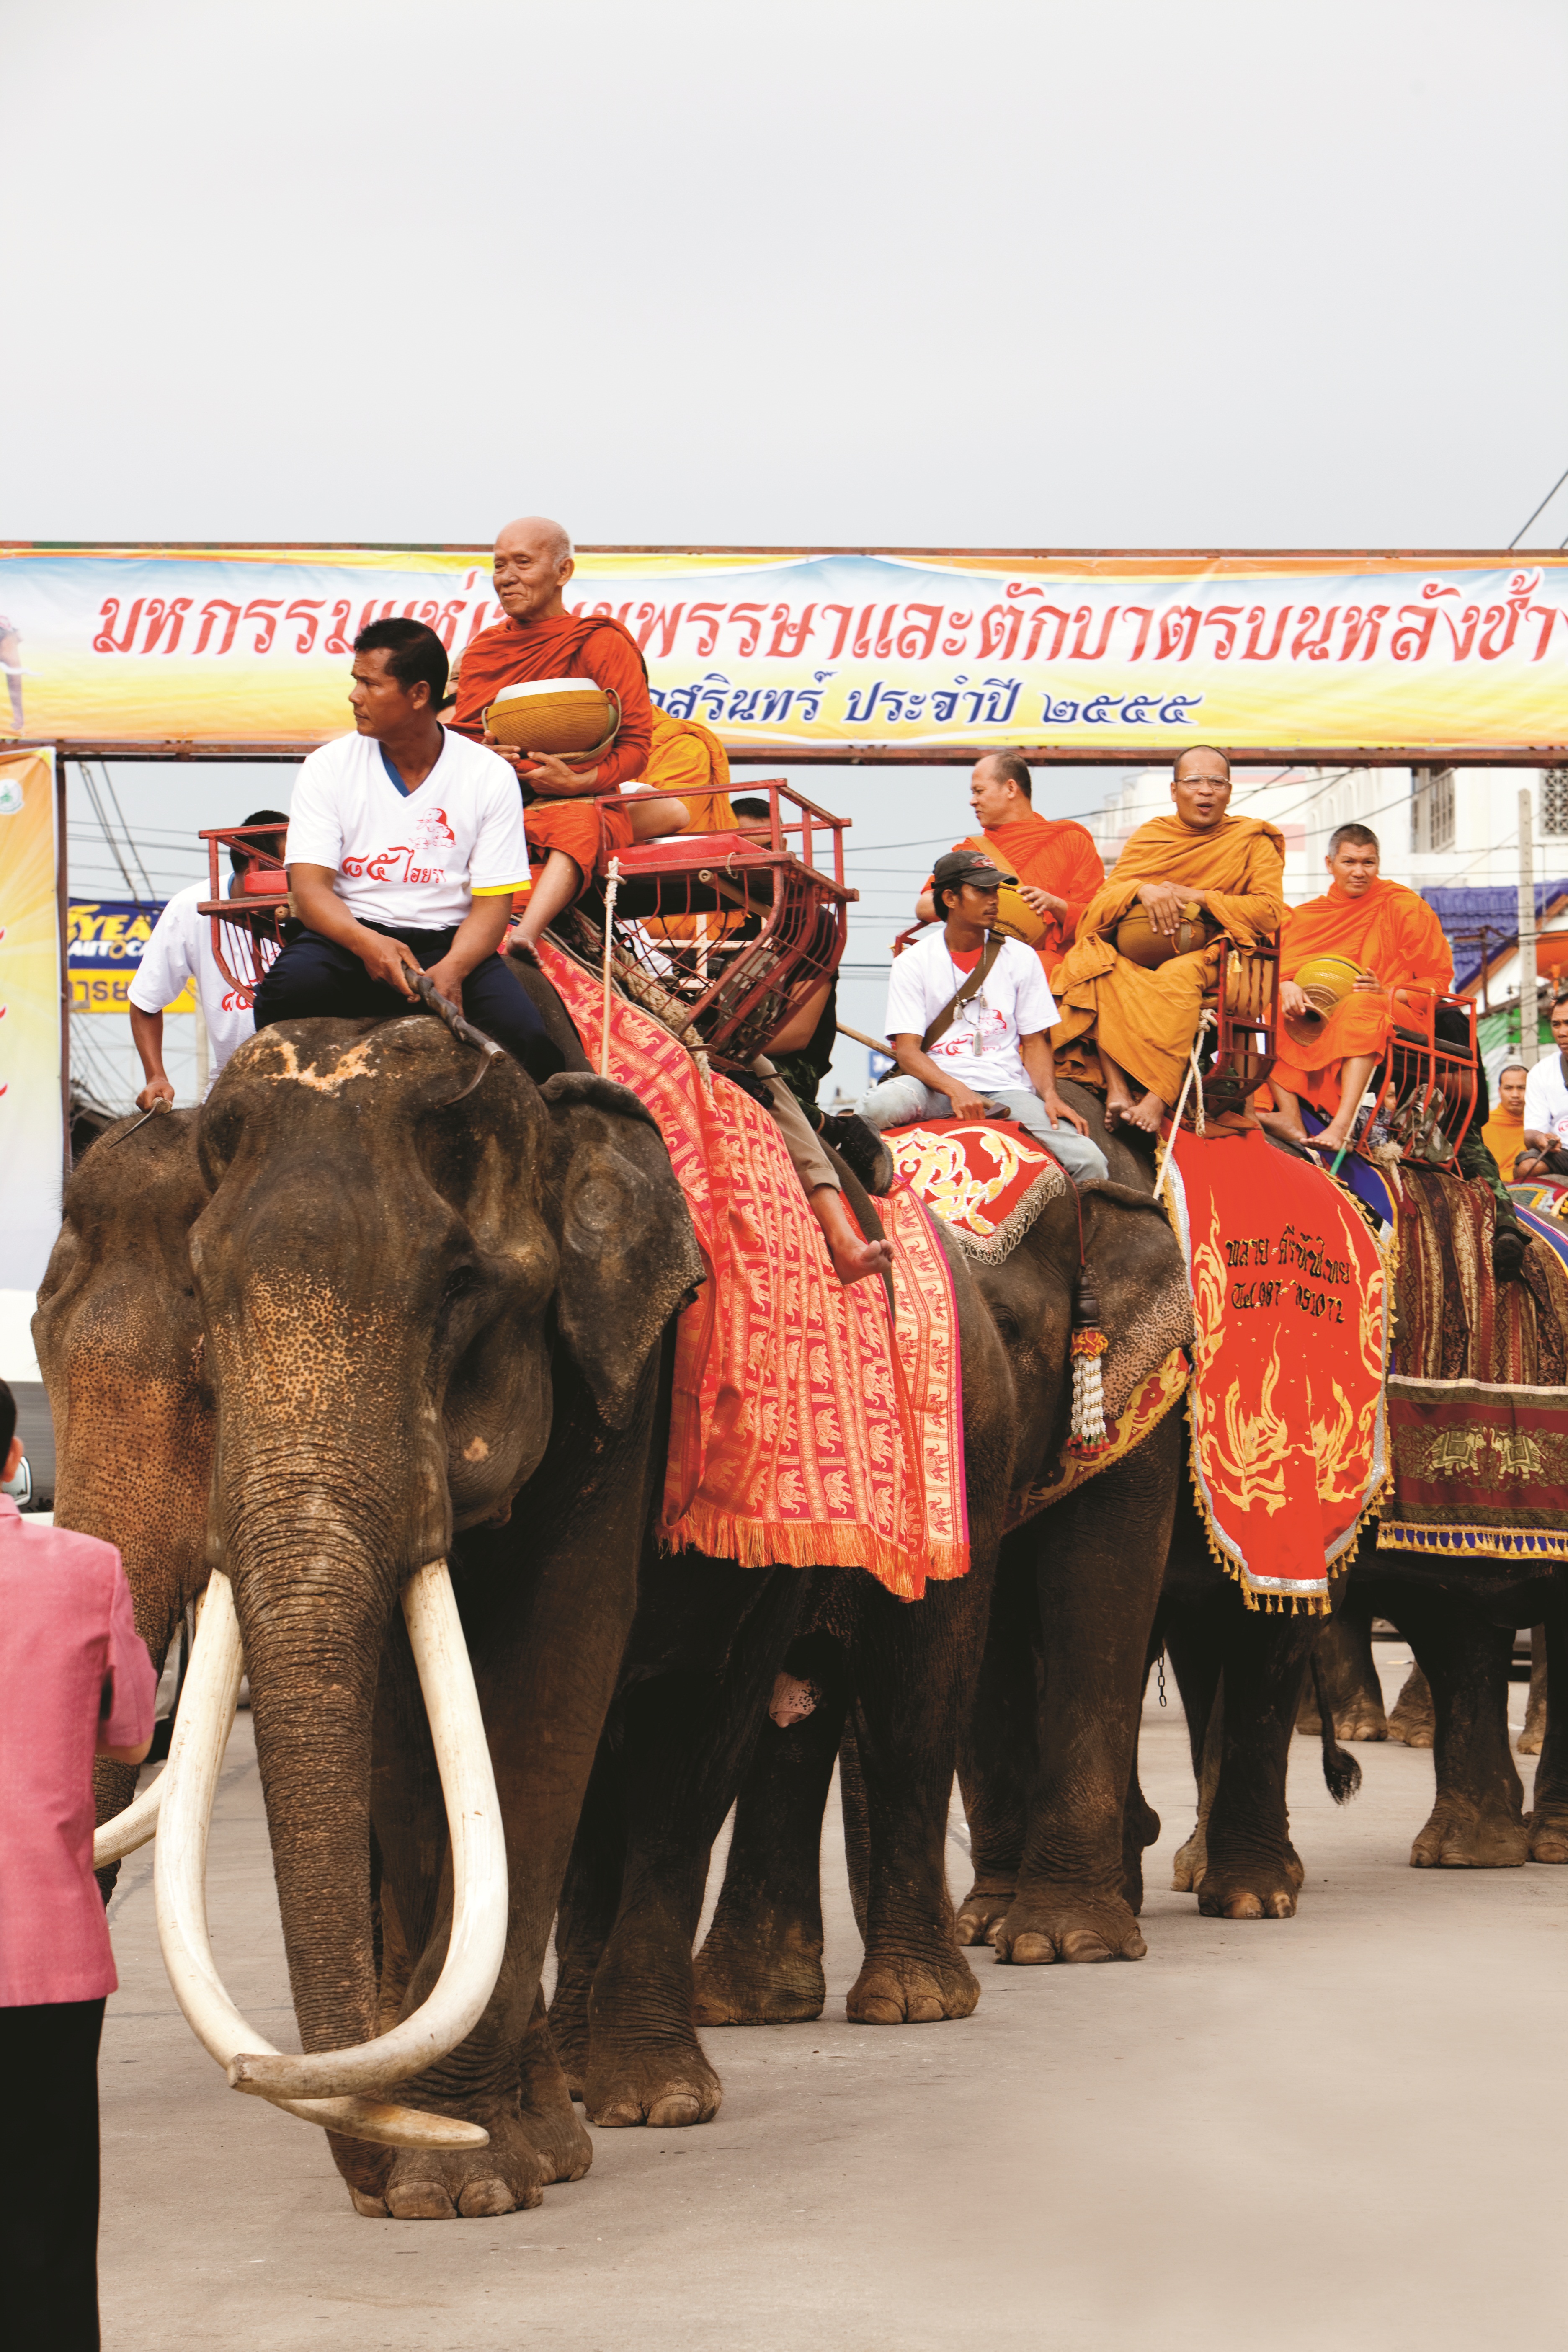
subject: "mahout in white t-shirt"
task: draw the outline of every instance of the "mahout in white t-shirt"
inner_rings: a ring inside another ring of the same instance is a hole
[[[147,943],[128,992],[131,1003],[148,1014],[165,1012],[194,977],[209,1038],[212,1079],[254,1029],[250,988],[232,984],[217,963],[212,946],[210,918],[197,913],[198,905],[208,898],[208,885],[203,881],[184,888],[167,902]]]
[[[1058,1014],[1037,953],[1015,940],[1007,940],[980,990],[959,1009],[943,1034],[927,1051],[937,1066],[980,1095],[1034,1090],[1019,1052],[1019,1038],[1050,1031]],[[943,929],[934,929],[894,960],[889,982],[886,1032],[890,1039],[906,1033],[921,1038],[970,974],[950,955]]]
[[[431,772],[413,793],[404,793],[389,774],[379,740],[355,733],[335,740],[310,754],[301,766],[290,803],[286,863],[321,866],[334,871],[336,894],[356,919],[393,929],[446,931],[463,922],[474,896],[500,895],[525,885],[530,877],[521,793],[511,767],[494,751],[446,730],[442,751]]]
[[[1527,1076],[1523,1124],[1524,1129],[1552,1136],[1557,1148],[1568,1150],[1568,1082],[1564,1079],[1562,1053],[1555,1049],[1533,1065]]]

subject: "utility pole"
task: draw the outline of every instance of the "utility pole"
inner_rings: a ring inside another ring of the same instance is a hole
[[[1534,895],[1533,793],[1529,788],[1521,790],[1518,796],[1519,888],[1518,911],[1519,964],[1519,1001],[1521,1012],[1520,1059],[1528,1066],[1534,1066],[1539,1057],[1539,1031],[1536,920]]]

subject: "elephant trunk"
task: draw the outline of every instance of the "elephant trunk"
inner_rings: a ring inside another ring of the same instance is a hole
[[[455,1902],[446,1964],[426,2002],[387,2033],[376,2036],[368,1843],[371,1713],[387,1600],[385,1580],[370,1559],[297,1560],[280,1592],[249,1562],[238,1585],[247,1617],[245,1646],[283,1925],[304,2057],[279,2054],[235,2010],[219,1980],[207,1937],[203,1887],[207,1825],[242,1664],[240,1624],[227,1576],[214,1573],[165,1773],[155,1882],[161,1939],[173,1984],[189,2021],[236,2086],[346,2135],[421,2147],[483,2145],[479,2127],[379,2102],[381,2094],[434,2063],[468,2034],[489,2001],[505,1950],[507,1882],[500,1810],[470,1667],[444,1560],[419,1569],[404,1588],[402,1601],[430,1719],[451,1834]],[[301,1518],[279,1513],[271,1528],[295,1527]]]

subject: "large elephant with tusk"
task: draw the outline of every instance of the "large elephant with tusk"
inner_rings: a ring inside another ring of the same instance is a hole
[[[186,1289],[202,1345],[190,1410],[211,1423],[206,1594],[162,1793],[156,1888],[160,1937],[181,2006],[233,2084],[324,2126],[359,2210],[412,2216],[506,2211],[586,2168],[590,2153],[537,2012],[540,1974],[573,1832],[629,1626],[656,1467],[661,1338],[702,1273],[688,1215],[658,1134],[628,1091],[591,1075],[552,996],[545,1006],[570,1066],[542,1088],[503,1057],[473,1087],[474,1058],[436,1019],[289,1024],[262,1032],[232,1059],[194,1129],[164,1120],[100,1141],[67,1189],[65,1229],[40,1296],[39,1354],[78,1475],[100,1447],[108,1489],[117,1434],[70,1410],[82,1349],[99,1335],[81,1297],[112,1195],[187,1200]],[[274,2053],[227,2001],[206,1940],[202,1878],[212,1793],[242,1669],[247,1671],[302,2057]],[[410,1964],[399,2016],[377,2032],[376,1885]],[[126,1843],[110,1822],[100,1855]],[[122,1517],[94,1528],[124,1542]]]

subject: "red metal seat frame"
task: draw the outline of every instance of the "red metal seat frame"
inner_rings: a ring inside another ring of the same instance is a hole
[[[205,829],[198,835],[207,845],[209,867],[209,899],[198,903],[198,911],[210,919],[213,953],[219,969],[247,1008],[282,944],[282,924],[290,913],[286,868],[282,857],[265,845],[278,840],[280,829],[275,821],[260,825]],[[221,888],[220,856],[237,848],[250,860],[235,896],[226,896]]]

